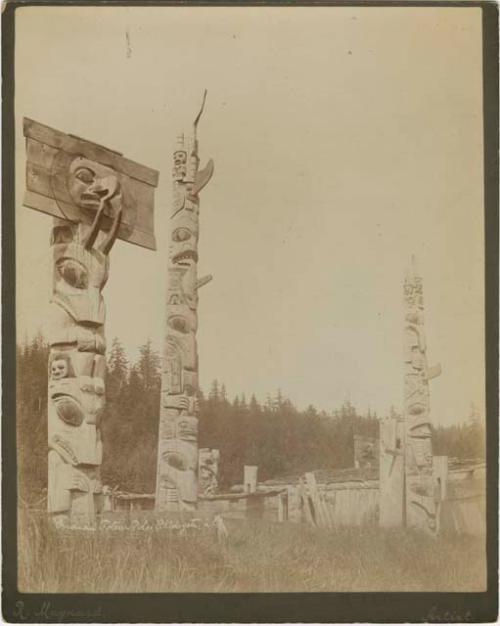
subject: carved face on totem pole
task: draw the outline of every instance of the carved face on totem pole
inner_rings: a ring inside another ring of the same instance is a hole
[[[158,183],[158,172],[124,157],[119,153],[92,142],[59,131],[29,119],[25,118],[23,124],[27,152],[25,205],[71,223],[93,224],[98,213],[99,231],[110,232],[116,217],[120,214],[119,223],[116,227],[115,237],[150,249],[155,249],[154,228],[154,190]]]
[[[83,209],[91,211],[97,211],[101,204],[103,198],[110,199],[119,194],[120,188],[117,173],[111,168],[90,160],[84,157],[76,157],[70,164],[68,176],[68,184],[69,192],[75,204]]]
[[[175,419],[175,438],[165,440],[162,450],[162,470],[161,479],[163,488],[176,489],[181,502],[190,503],[195,503],[197,498],[196,479],[198,459],[197,443],[198,429],[198,419],[193,416],[180,416]]]

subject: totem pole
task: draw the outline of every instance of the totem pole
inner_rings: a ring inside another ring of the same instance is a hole
[[[359,435],[354,435],[353,439],[354,445],[354,467],[357,469],[369,469],[377,466],[379,461],[378,454],[378,441],[376,438]]]
[[[411,266],[407,273],[404,284],[405,322],[405,356],[404,397],[406,428],[405,468],[406,510],[406,525],[412,527],[417,527],[432,533],[437,532],[438,524],[437,515],[439,498],[434,477],[431,432],[429,381],[441,374],[441,365],[428,367],[426,353],[426,345],[424,325],[424,310],[422,278],[417,273],[415,258],[413,256]]]
[[[105,402],[105,306],[101,292],[108,278],[110,252],[117,238],[154,250],[155,244],[153,229],[154,192],[158,180],[158,173],[123,157],[118,153],[93,143],[58,131],[25,118],[24,133],[27,139],[27,158],[25,206],[46,213],[54,217],[51,239],[53,265],[48,342],[50,347],[48,373],[48,511],[55,526],[94,527],[101,503],[100,467],[102,459],[100,420]]]
[[[203,495],[215,495],[218,490],[218,471],[220,454],[218,449],[200,448],[199,453],[198,478],[199,493]]]
[[[198,489],[197,481],[198,459],[198,359],[196,342],[198,289],[211,280],[211,276],[197,279],[199,215],[199,193],[210,180],[213,173],[213,163],[211,159],[203,170],[199,170],[197,126],[203,110],[206,96],[205,92],[201,109],[194,122],[192,137],[179,136],[173,156],[173,199],[170,217],[170,235],[166,313],[166,332],[163,359],[157,471],[156,500],[156,510],[188,511],[196,509]]]

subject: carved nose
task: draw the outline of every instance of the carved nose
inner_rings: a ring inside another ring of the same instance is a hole
[[[101,198],[106,196],[109,194],[109,190],[105,188],[99,187],[95,187],[91,189],[91,192]]]
[[[94,194],[100,198],[110,198],[119,190],[119,185],[117,179],[110,176],[105,178],[97,179],[89,189],[89,192]]]

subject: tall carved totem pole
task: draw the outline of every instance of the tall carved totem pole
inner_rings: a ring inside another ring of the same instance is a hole
[[[198,280],[197,274],[199,219],[199,193],[212,177],[214,164],[211,159],[203,170],[199,170],[197,127],[203,108],[206,96],[205,92],[201,109],[194,122],[193,133],[191,137],[179,136],[173,156],[173,197],[170,218],[170,235],[166,313],[166,332],[163,359],[156,492],[156,510],[188,511],[196,508],[198,488],[197,481],[198,457],[198,357],[196,344],[198,288],[210,281],[211,275]]]
[[[437,532],[437,514],[439,501],[434,474],[431,435],[431,426],[429,380],[438,376],[441,372],[441,365],[429,367],[427,363],[424,321],[424,307],[422,278],[418,275],[414,256],[407,274],[404,283],[405,325],[405,358],[404,397],[406,428],[405,464],[406,482],[406,525],[412,527],[417,527],[432,533]]]
[[[52,292],[50,301],[48,387],[48,511],[57,526],[93,527],[100,507],[102,447],[100,421],[105,402],[105,305],[101,292],[108,278],[110,252],[117,238],[154,250],[155,244],[153,229],[154,192],[158,180],[157,172],[125,158],[120,154],[93,143],[58,131],[25,118],[24,133],[27,139],[27,158],[25,206],[47,213],[54,218],[51,239],[52,261]]]

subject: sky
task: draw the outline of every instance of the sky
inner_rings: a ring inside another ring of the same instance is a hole
[[[401,409],[403,386],[403,278],[412,253],[416,254],[423,279],[429,365],[441,362],[443,375],[430,382],[433,423],[447,426],[467,418],[472,403],[484,408],[484,261],[481,12],[479,8],[329,7],[252,8],[124,7],[22,7],[16,13],[16,212],[17,330],[19,339],[44,330],[51,285],[50,218],[23,206],[25,155],[22,116],[102,144],[161,172],[155,202],[156,253],[118,240],[112,251],[110,278],[103,292],[107,306],[106,337],[119,337],[132,357],[149,337],[159,350],[163,341],[172,153],[176,135],[190,128],[206,87],[209,97],[198,130],[202,168],[209,157],[215,161],[215,174],[201,195],[198,275],[213,274],[215,279],[200,291],[198,343],[201,387],[207,391],[213,378],[225,383],[230,397],[242,393],[263,399],[279,389],[301,409],[311,404],[328,412],[348,400],[363,412],[369,408],[384,416],[391,405]]]

